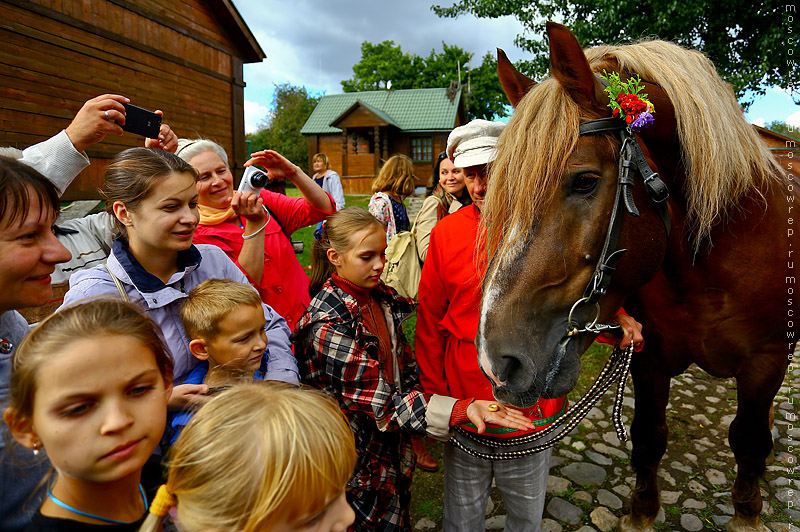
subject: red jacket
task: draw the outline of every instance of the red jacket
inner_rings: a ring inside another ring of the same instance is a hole
[[[270,218],[265,228],[264,263],[262,278],[258,280],[248,278],[258,291],[263,302],[267,303],[286,320],[290,330],[293,330],[296,322],[306,309],[311,299],[308,292],[309,280],[294,252],[290,238],[293,232],[302,227],[314,224],[325,219],[330,214],[316,208],[302,198],[294,198],[263,189],[260,195],[264,204],[270,213]],[[222,249],[236,264],[247,275],[238,263],[238,258],[244,241],[242,237],[244,220],[240,222],[226,222],[213,226],[199,225],[193,239],[194,243],[213,244]]]
[[[476,264],[476,242],[480,213],[474,206],[467,206],[443,218],[432,230],[427,258],[423,267],[419,291],[415,347],[422,385],[426,392],[450,396],[460,399],[471,398],[493,400],[491,384],[480,370],[477,353],[474,343],[479,323],[481,288],[481,273]],[[532,407],[524,410],[539,429],[554,421],[566,408],[566,398],[541,399]],[[486,431],[497,435],[520,435],[524,432],[495,427]]]

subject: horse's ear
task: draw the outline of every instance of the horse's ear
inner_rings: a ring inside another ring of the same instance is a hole
[[[546,30],[549,40],[551,71],[553,76],[565,89],[576,103],[593,105],[597,107],[605,107],[599,101],[598,95],[603,93],[602,87],[594,75],[581,46],[574,34],[565,26],[548,20],[546,24]]]
[[[497,70],[501,85],[513,108],[515,108],[524,95],[537,83],[517,70],[502,49],[497,48],[498,65]]]

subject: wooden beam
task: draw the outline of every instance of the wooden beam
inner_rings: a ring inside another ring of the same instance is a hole
[[[379,162],[380,158],[379,154],[380,138],[380,130],[379,126],[374,126],[373,130],[374,132],[374,147],[373,151],[374,157],[374,172],[377,177],[379,169]]]
[[[348,157],[348,137],[347,128],[343,128],[342,131],[342,176],[347,175],[348,171],[348,167],[347,163]]]

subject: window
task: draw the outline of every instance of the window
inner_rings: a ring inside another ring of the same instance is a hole
[[[415,162],[432,162],[433,156],[433,146],[432,137],[427,136],[425,137],[411,137],[410,142],[411,149],[410,150],[410,158]]]

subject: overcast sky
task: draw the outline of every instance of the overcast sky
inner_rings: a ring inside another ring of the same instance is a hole
[[[340,82],[353,76],[352,67],[361,59],[360,46],[363,41],[378,42],[392,39],[406,51],[425,56],[434,48],[440,52],[442,41],[473,53],[473,63],[480,63],[484,54],[500,46],[514,62],[527,55],[513,44],[515,37],[523,28],[512,16],[494,20],[463,16],[457,19],[441,19],[429,9],[435,0],[233,0],[267,56],[263,63],[245,65],[245,119],[247,132],[254,131],[267,115],[272,100],[274,85],[288,82],[294,85],[303,85],[312,93],[336,94],[342,92]],[[800,126],[800,112],[783,91],[772,90],[752,106],[747,116],[752,122],[761,124],[775,120],[782,120]],[[442,5],[451,5],[454,0],[441,0]]]

